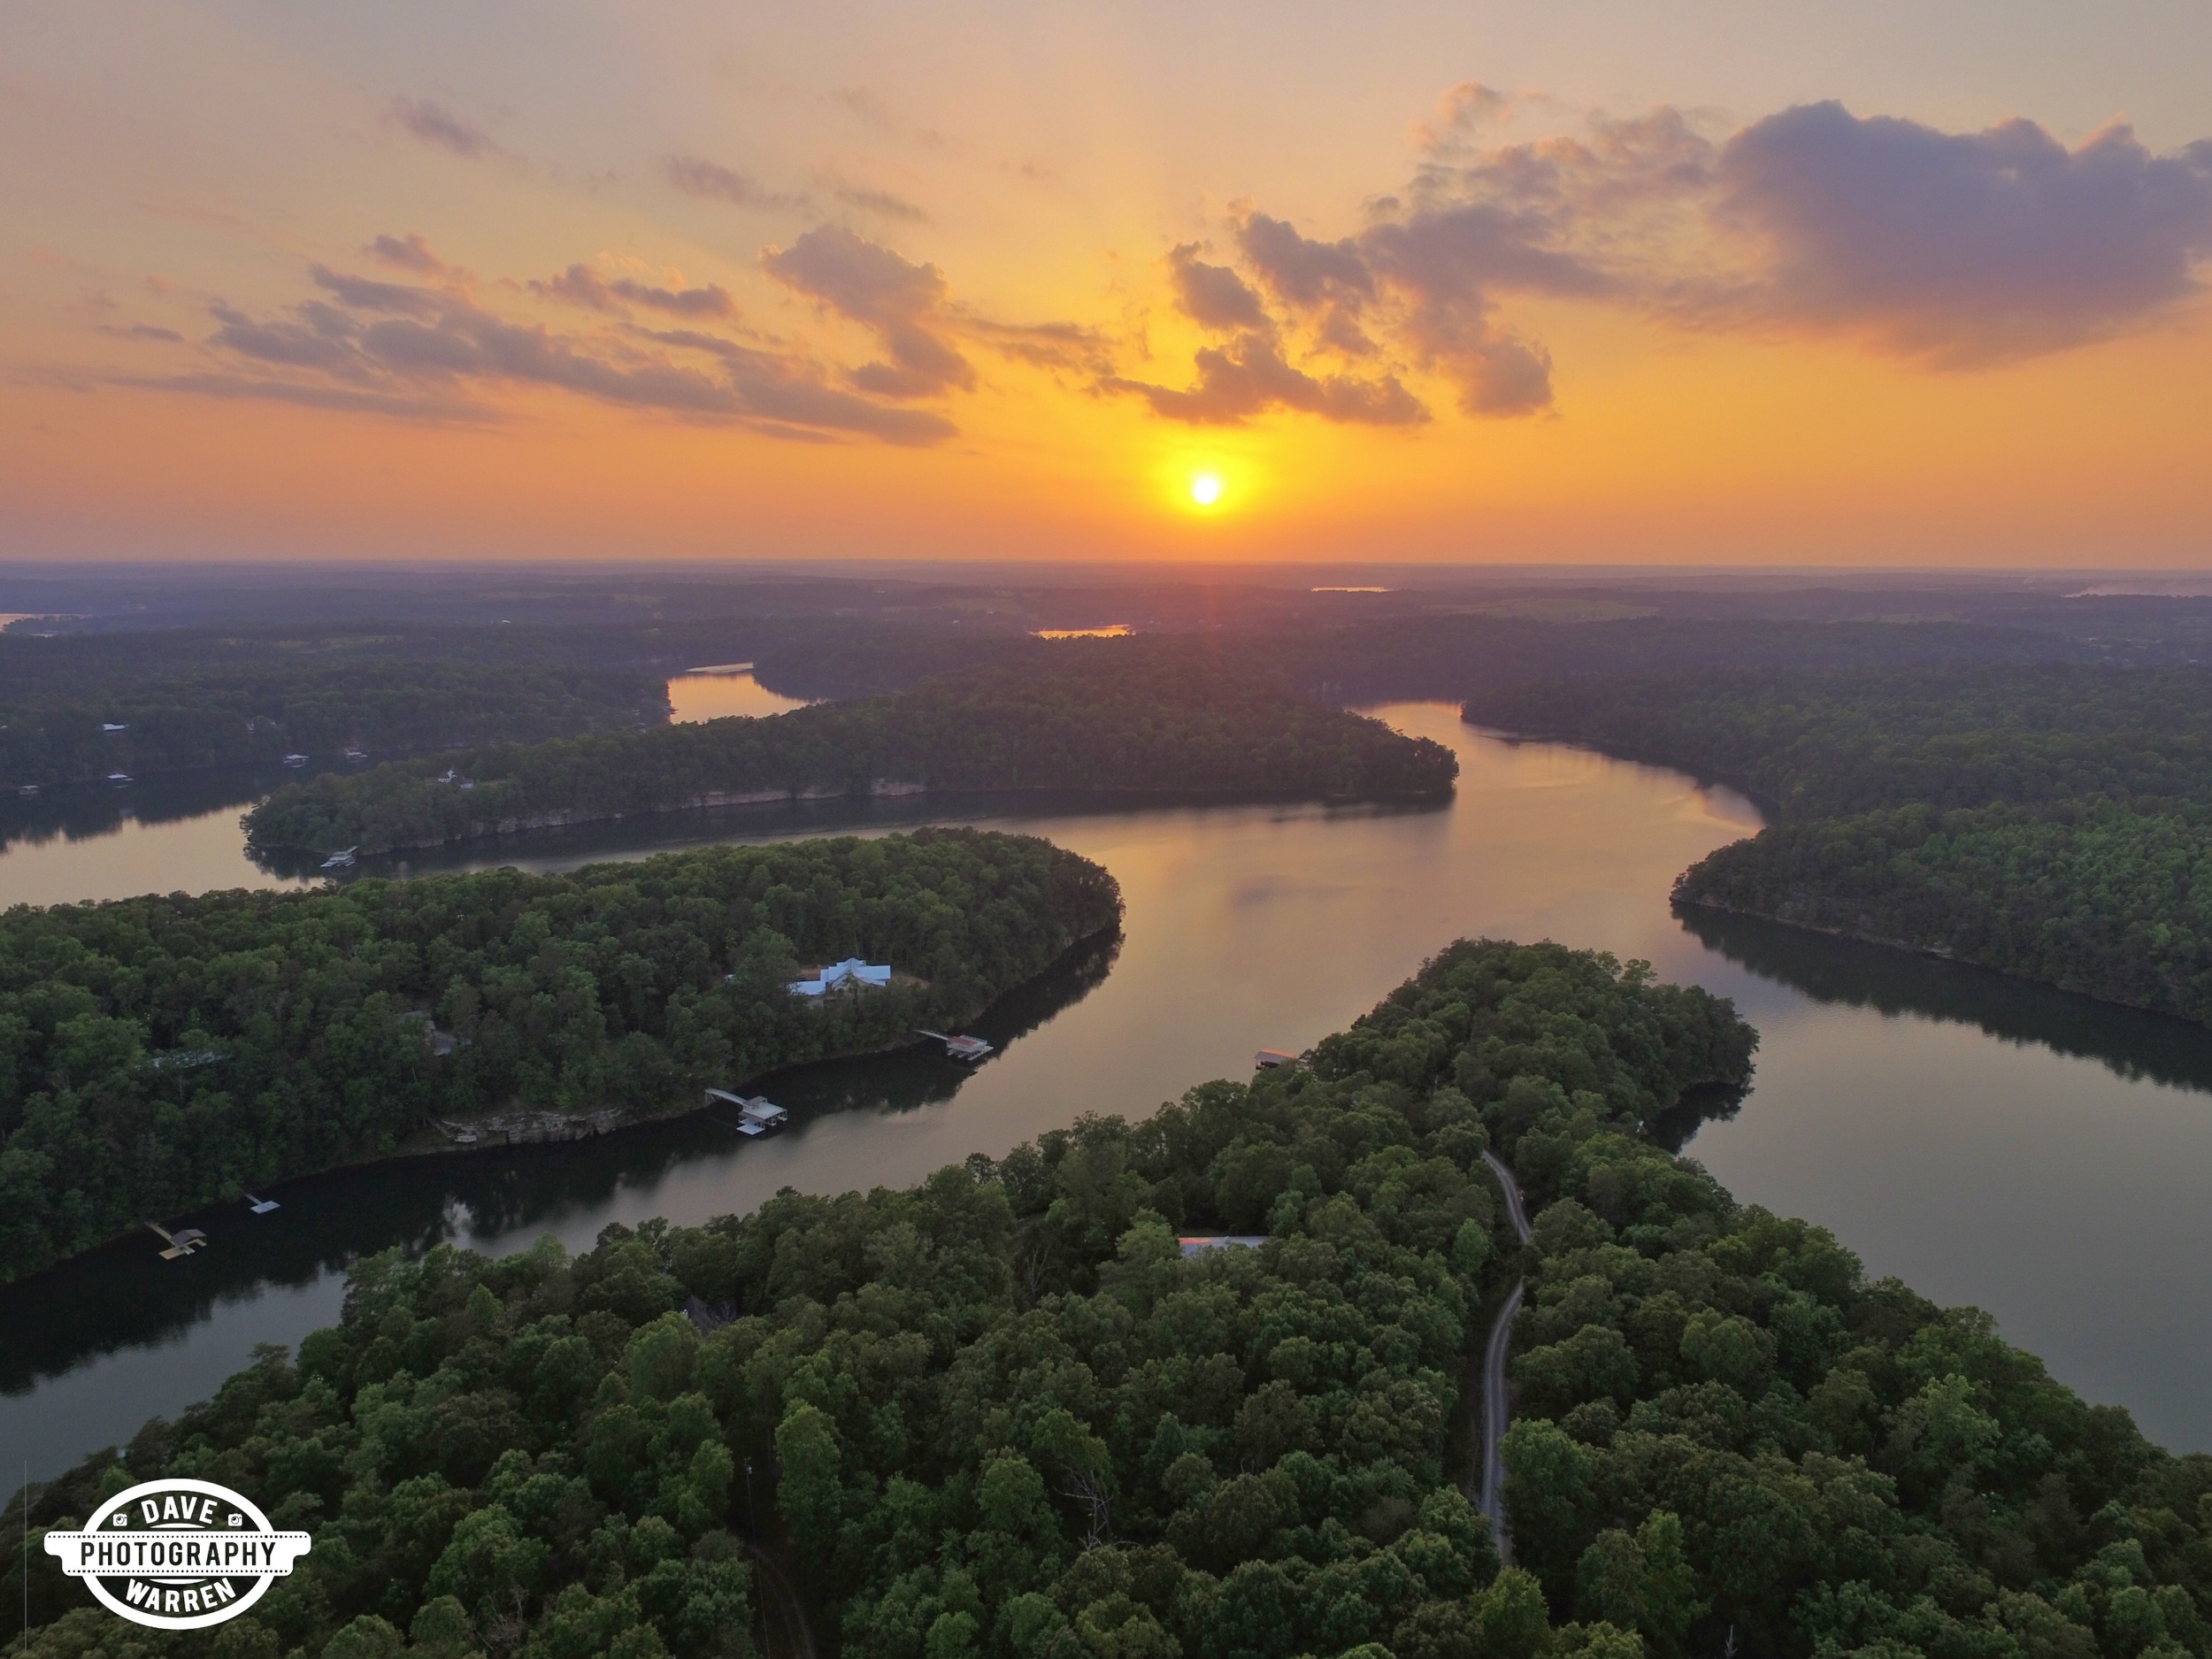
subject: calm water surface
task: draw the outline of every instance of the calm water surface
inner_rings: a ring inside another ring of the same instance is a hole
[[[672,678],[667,684],[673,723],[695,723],[731,716],[760,717],[779,714],[805,705],[804,700],[783,696],[760,686],[750,672],[741,673],[693,673]]]
[[[382,1165],[290,1184],[268,1217],[226,1208],[193,1218],[214,1242],[191,1261],[164,1264],[132,1239],[0,1294],[0,1457],[49,1473],[205,1394],[264,1341],[290,1342],[337,1313],[344,1263],[365,1250],[453,1238],[494,1252],[522,1248],[547,1231],[581,1248],[609,1222],[664,1214],[685,1222],[751,1207],[785,1184],[826,1192],[908,1182],[977,1149],[994,1154],[1087,1110],[1141,1115],[1202,1079],[1245,1075],[1256,1047],[1301,1048],[1356,1017],[1448,940],[1480,933],[1606,949],[1732,996],[1763,1033],[1756,1087],[1736,1118],[1702,1129],[1690,1148],[1741,1197],[1832,1225],[1876,1273],[1896,1273],[1939,1302],[1978,1303],[2089,1398],[2128,1405],[2152,1435],[2177,1449],[2212,1449],[2212,1240],[2196,1196],[2212,1164],[2212,1034],[1944,964],[1740,923],[1683,925],[1665,906],[1671,878],[1706,851],[1757,827],[1748,804],[1675,775],[1549,744],[1514,745],[1463,727],[1448,706],[1394,705],[1384,718],[1458,750],[1463,780],[1452,805],[1421,811],[1269,805],[1138,808],[1033,797],[930,803],[941,818],[1041,833],[1110,868],[1128,901],[1123,938],[1071,961],[979,1024],[1003,1051],[972,1072],[922,1052],[789,1072],[770,1086],[798,1120],[782,1138],[749,1145],[701,1116],[589,1143]],[[0,856],[0,902],[86,895],[273,881],[238,850],[233,806],[227,849],[189,817],[112,838],[16,846]],[[890,827],[903,802],[854,822],[832,810],[674,818],[456,858],[553,868],[703,841]]]

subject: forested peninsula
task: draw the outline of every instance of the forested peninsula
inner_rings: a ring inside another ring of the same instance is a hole
[[[1540,1659],[1939,1654],[1985,1659],[2201,1659],[2212,1568],[2212,1459],[2162,1453],[2116,1409],[2089,1407],[1970,1310],[1944,1311],[1861,1265],[1824,1231],[1746,1206],[1653,1139],[1669,1119],[1740,1095],[1756,1038],[1725,1002],[1588,952],[1478,941],[1456,945],[1300,1068],[1202,1087],[1141,1123],[1094,1118],[898,1192],[779,1198],[699,1229],[613,1226],[573,1260],[553,1240],[497,1262],[446,1246],[412,1262],[391,1251],[355,1270],[342,1322],[234,1377],[214,1398],[17,1501],[4,1520],[36,1564],[42,1530],[79,1522],[106,1492],[163,1473],[225,1481],[316,1540],[311,1555],[221,1638],[226,1654],[348,1658],[751,1655],[755,1551],[813,1620],[818,1647],[861,1659]],[[1490,1313],[1523,1278],[1507,1492],[1513,1567],[1463,1492],[1475,1451],[1461,1432]],[[112,1653],[114,1622],[50,1570],[30,1575],[29,1659]],[[1525,1248],[1505,1225],[1485,1148],[1515,1167],[1536,1222]],[[1265,1232],[1262,1247],[1182,1255],[1177,1233]],[[142,1653],[193,1652],[181,1639],[131,1634]],[[0,1620],[13,1621],[24,1581],[0,1584]]]
[[[365,853],[430,846],[495,833],[706,805],[887,790],[1046,788],[1355,798],[1435,798],[1451,792],[1457,760],[1444,746],[1397,733],[1379,722],[1301,699],[1267,676],[1223,665],[1200,647],[1072,642],[1033,661],[941,677],[907,692],[814,706],[765,718],[734,718],[643,732],[476,750],[455,760],[405,762],[352,776],[327,776],[280,790],[246,818],[249,839],[257,848],[320,850],[357,847]]]
[[[300,1173],[446,1142],[433,1119],[465,1125],[492,1113],[539,1115],[548,1133],[579,1133],[697,1105],[703,1086],[730,1087],[780,1066],[900,1043],[918,1025],[963,1022],[1120,918],[1118,888],[1099,866],[1032,837],[927,828],[908,835],[708,849],[548,876],[508,870],[403,881],[364,880],[335,891],[181,895],[0,913],[0,1281],[27,1274],[126,1230]],[[895,966],[891,986],[810,1002],[787,994],[799,967],[858,955]]]
[[[2049,664],[1917,672],[1719,672],[1586,680],[1520,688],[1470,702],[1466,717],[1528,734],[1571,739],[1744,788],[1775,821],[1758,836],[1719,849],[1680,878],[1676,899],[1967,961],[2108,1001],[2212,1024],[2212,671]]]

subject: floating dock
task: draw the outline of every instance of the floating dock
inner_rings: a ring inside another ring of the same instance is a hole
[[[265,1214],[280,1207],[277,1201],[261,1199],[249,1192],[242,1195],[250,1213],[257,1215]]]
[[[971,1035],[944,1033],[922,1028],[918,1034],[942,1042],[949,1057],[957,1061],[972,1063],[980,1060],[995,1051],[994,1045],[983,1039]]]
[[[171,1260],[189,1256],[207,1244],[205,1233],[196,1228],[182,1228],[173,1233],[155,1223],[146,1224],[150,1231],[163,1240],[167,1248],[158,1253],[161,1259]]]
[[[757,1137],[779,1131],[788,1125],[790,1116],[787,1110],[764,1097],[745,1097],[726,1090],[710,1088],[705,1091],[705,1106],[710,1110],[718,1103],[737,1107],[739,1113],[738,1122],[731,1125],[748,1137]]]

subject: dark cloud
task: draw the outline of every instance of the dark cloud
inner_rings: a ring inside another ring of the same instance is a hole
[[[810,205],[807,196],[769,191],[746,175],[716,163],[694,156],[670,156],[662,161],[664,175],[676,188],[692,196],[744,207],[769,210],[804,209]]]
[[[1425,156],[1403,192],[1371,202],[1368,225],[1356,234],[1322,242],[1263,211],[1245,211],[1235,225],[1238,268],[1201,263],[1191,243],[1169,256],[1176,305],[1206,327],[1240,335],[1235,349],[1199,353],[1197,386],[1185,392],[1121,381],[1171,419],[1219,421],[1279,406],[1353,419],[1309,389],[1285,396],[1282,350],[1293,342],[1350,357],[1397,357],[1449,379],[1470,414],[1533,415],[1552,404],[1551,354],[1510,325],[1509,305],[1522,296],[1568,298],[1633,309],[1683,326],[1842,333],[1937,367],[1965,367],[2045,352],[2151,324],[2200,290],[2195,270],[2212,250],[2212,141],[2160,156],[2116,127],[2070,150],[2034,123],[2016,119],[1980,133],[1950,134],[1909,120],[1856,117],[1832,102],[1784,110],[1716,143],[1683,111],[1662,107],[1628,119],[1594,115],[1563,136],[1483,148],[1478,136],[1514,113],[1518,101],[1471,82],[1448,94],[1436,124],[1418,129]],[[1395,386],[1393,380],[1313,384]]]
[[[1259,296],[1233,268],[1202,262],[1196,257],[1201,246],[1194,242],[1176,246],[1169,254],[1169,267],[1178,307],[1203,327],[1223,333],[1248,330],[1271,334],[1274,325],[1263,309]]]
[[[955,324],[943,311],[946,283],[935,265],[914,265],[892,250],[837,226],[820,226],[807,231],[786,249],[772,249],[763,255],[763,266],[772,278],[874,331],[888,358],[852,371],[852,383],[864,390],[888,396],[923,396],[974,386],[973,368],[943,336]]]
[[[388,234],[380,234],[362,250],[391,267],[434,277],[442,274],[448,268],[444,261],[434,253],[422,234],[411,234],[403,239]]]
[[[1287,222],[1252,211],[1237,227],[1238,245],[1247,263],[1280,302],[1306,309],[1332,301],[1358,304],[1374,296],[1374,279],[1356,243],[1349,236],[1331,243],[1307,239]]]
[[[431,100],[395,97],[386,108],[388,118],[417,139],[468,158],[480,158],[503,153],[500,147],[489,135],[440,104]]]
[[[591,310],[619,313],[633,304],[686,318],[726,319],[736,316],[736,306],[728,291],[717,285],[673,289],[642,284],[628,279],[606,280],[588,266],[577,263],[548,280],[529,282],[532,291]]]
[[[1234,425],[1277,408],[1309,412],[1335,422],[1382,426],[1412,426],[1429,420],[1429,411],[1394,375],[1366,380],[1343,376],[1314,377],[1285,362],[1271,341],[1252,333],[1240,337],[1229,349],[1206,348],[1194,354],[1199,382],[1192,388],[1179,389],[1115,377],[1101,381],[1105,389],[1141,395],[1162,417],[1196,425]]]
[[[312,315],[303,321],[260,321],[219,303],[211,311],[219,326],[208,343],[223,350],[265,363],[298,368],[322,369],[347,376],[359,373],[359,353],[350,336],[353,330],[334,330],[327,317]]]
[[[143,324],[127,326],[96,325],[99,333],[123,339],[181,343],[184,336],[174,329]]]
[[[2033,122],[2015,119],[1980,133],[1950,134],[1908,119],[1855,117],[1837,103],[1786,109],[1734,134],[1719,151],[1720,213],[1762,243],[1766,261],[1751,309],[1770,317],[1866,334],[1887,348],[1946,366],[1966,366],[2065,348],[2131,326],[2199,290],[2192,268],[2212,247],[2212,142],[2159,157],[2124,127],[2109,127],[2071,151]]]

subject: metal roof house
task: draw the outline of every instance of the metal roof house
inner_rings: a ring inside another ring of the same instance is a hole
[[[1187,1258],[1212,1251],[1232,1248],[1256,1248],[1268,1242],[1268,1235],[1205,1235],[1202,1236],[1182,1236],[1178,1239],[1180,1254]]]
[[[889,964],[870,964],[859,958],[854,957],[821,968],[816,977],[788,982],[787,989],[792,995],[819,997],[841,984],[888,986],[894,971]]]

